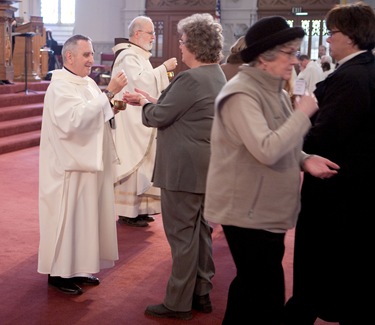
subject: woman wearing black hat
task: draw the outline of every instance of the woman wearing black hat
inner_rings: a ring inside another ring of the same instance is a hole
[[[318,109],[315,97],[306,93],[298,98],[293,111],[289,96],[283,88],[286,80],[291,77],[294,65],[298,62],[296,55],[305,34],[301,27],[290,27],[284,18],[276,16],[262,18],[250,28],[246,35],[246,48],[241,52],[244,62],[248,63],[223,88],[216,99],[215,114],[211,137],[211,157],[207,183],[205,206],[205,216],[209,221],[221,224],[237,269],[237,274],[230,286],[223,324],[241,324],[272,325],[281,324],[282,313],[285,300],[284,277],[282,262],[284,251],[284,239],[286,231],[295,226],[300,204],[299,190],[301,182],[301,169],[317,177],[328,178],[336,174],[339,167],[334,163],[320,156],[307,156],[301,149],[304,136],[311,126],[310,118]]]

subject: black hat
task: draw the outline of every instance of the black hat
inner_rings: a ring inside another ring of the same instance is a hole
[[[275,47],[293,40],[297,38],[303,38],[305,34],[304,30],[300,27],[290,27],[285,18],[278,16],[272,16],[268,17],[265,17],[259,20],[248,29],[245,38],[247,47],[241,51],[241,55],[244,62],[247,63],[252,61],[262,53]]]

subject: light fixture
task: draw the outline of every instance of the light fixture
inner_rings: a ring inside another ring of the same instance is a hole
[[[292,14],[298,16],[307,16],[308,14],[308,12],[304,12],[302,8],[303,7],[292,7]]]

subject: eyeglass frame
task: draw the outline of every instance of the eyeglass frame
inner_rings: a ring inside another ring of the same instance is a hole
[[[343,33],[339,30],[335,30],[333,31],[328,31],[327,33],[328,37],[332,37],[334,34],[339,33]]]
[[[280,49],[279,51],[278,49],[278,51],[287,55],[288,55],[289,59],[298,58],[298,57],[300,53],[300,51],[290,51],[292,52],[285,51]]]
[[[178,40],[179,44],[180,45],[184,45],[188,42],[186,41],[184,41],[180,39]]]
[[[155,31],[151,32],[140,30],[137,31],[142,32],[149,34],[151,36],[155,36]]]

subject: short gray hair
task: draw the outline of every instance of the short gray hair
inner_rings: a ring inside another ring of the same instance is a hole
[[[133,19],[130,23],[128,27],[129,35],[129,37],[132,37],[135,33],[138,30],[142,30],[143,26],[144,26],[145,22],[149,22],[153,23],[151,18],[147,16],[137,16],[137,17]]]
[[[64,63],[65,61],[65,56],[66,52],[70,51],[74,51],[77,45],[78,41],[82,40],[84,41],[88,41],[92,42],[91,38],[83,35],[78,34],[72,36],[67,40],[65,42],[62,49],[62,58]]]

